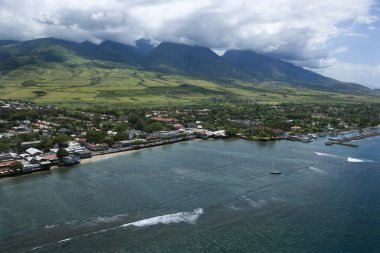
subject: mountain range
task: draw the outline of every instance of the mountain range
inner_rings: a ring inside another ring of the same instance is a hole
[[[34,65],[50,63],[75,64],[83,59],[102,61],[108,63],[115,63],[140,68],[151,71],[190,76],[224,82],[232,82],[238,80],[249,82],[261,82],[265,81],[283,83],[310,89],[334,91],[366,92],[371,90],[366,87],[358,84],[341,82],[321,75],[276,58],[258,54],[251,50],[230,50],[219,56],[209,48],[166,42],[160,43],[157,47],[149,40],[143,39],[137,40],[134,45],[127,45],[111,41],[105,41],[98,45],[87,41],[78,43],[52,38],[44,38],[26,41],[0,41],[0,73],[5,73],[26,65]]]

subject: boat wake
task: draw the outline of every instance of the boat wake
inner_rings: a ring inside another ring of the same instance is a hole
[[[251,207],[256,208],[260,208],[266,206],[268,204],[266,200],[261,200],[255,201],[245,196],[242,196],[242,197]]]
[[[376,161],[368,160],[364,160],[351,157],[348,157],[347,160],[347,162],[354,163],[361,163],[370,162],[374,162]]]
[[[190,212],[183,212],[172,214],[165,215],[151,218],[135,222],[122,225],[122,226],[119,227],[129,227],[133,226],[138,227],[152,226],[153,225],[164,224],[181,223],[183,222],[191,224],[195,224],[200,215],[203,214],[203,210],[201,207]]]
[[[330,154],[325,153],[315,152],[316,155],[321,156],[330,157],[334,157],[334,158],[338,156]]]
[[[82,220],[68,221],[62,224],[47,225],[42,228],[47,229],[49,230],[64,226],[87,227],[95,226],[101,224],[105,224],[115,222],[117,222],[121,220],[125,217],[129,215],[127,214],[121,214],[117,215],[108,217],[95,217],[84,220]]]
[[[102,233],[114,230],[131,227],[143,227],[164,224],[182,223],[195,224],[200,215],[204,213],[203,208],[198,208],[194,210],[189,212],[182,212],[171,214],[159,216],[138,221],[121,225],[119,226],[106,229],[89,233],[84,234],[79,236],[64,239],[57,242],[52,243],[36,247],[28,251],[29,252],[35,251],[44,248],[55,246],[72,240],[77,239],[83,238],[88,236]]]
[[[313,166],[310,166],[309,169],[313,171],[321,174],[325,174],[326,172],[323,170]]]

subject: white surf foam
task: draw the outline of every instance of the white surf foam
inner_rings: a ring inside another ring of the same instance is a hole
[[[203,210],[201,207],[190,212],[183,212],[172,214],[164,215],[138,221],[135,222],[122,225],[121,227],[131,227],[129,226],[142,227],[156,225],[161,224],[165,224],[180,223],[184,222],[186,223],[195,224],[200,215],[203,214]]]
[[[267,201],[265,200],[261,200],[255,201],[245,196],[242,196],[242,197],[251,207],[256,208],[260,208],[266,205],[267,205]]]
[[[347,158],[347,162],[354,163],[362,163],[366,161],[360,159],[349,157]]]
[[[29,252],[57,245],[81,238],[96,234],[98,234],[118,229],[123,228],[135,226],[136,227],[142,227],[155,225],[162,224],[181,223],[183,222],[191,224],[195,224],[200,215],[204,213],[203,208],[198,208],[194,210],[189,212],[183,212],[165,215],[155,217],[134,222],[121,225],[121,226],[111,228],[84,234],[76,237],[63,239],[59,241],[52,243],[36,247],[28,251]]]
[[[310,166],[309,169],[313,171],[321,174],[325,174],[326,172],[323,170],[313,166]]]
[[[76,226],[74,227],[83,226],[94,226],[100,224],[104,224],[109,223],[116,222],[122,219],[127,216],[129,215],[127,214],[121,214],[113,216],[105,217],[98,216],[100,217],[95,217],[84,220],[80,220],[68,221],[62,224],[46,225],[42,228],[47,229],[52,229],[63,226]]]
[[[319,152],[315,152],[315,154],[319,156],[332,157],[337,157],[335,155],[324,153]]]
[[[347,162],[356,163],[375,163],[377,162],[372,160],[366,159],[359,159],[351,157],[348,157],[347,160]]]

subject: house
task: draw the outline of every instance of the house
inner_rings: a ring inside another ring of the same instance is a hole
[[[23,166],[22,169],[23,172],[30,172],[34,171],[41,170],[40,164],[38,163],[33,164],[27,161],[28,160],[25,160],[21,161],[21,162]]]
[[[35,148],[30,148],[25,151],[25,152],[33,156],[39,155],[43,153],[43,152]]]
[[[14,160],[11,154],[9,153],[1,153],[0,156],[0,162],[8,161],[12,161]]]
[[[119,141],[115,143],[118,144],[122,147],[130,147],[131,146],[133,141],[131,140],[128,140],[124,141]]]
[[[133,129],[126,132],[126,133],[129,140],[131,140],[146,134],[145,132],[138,130]]]
[[[274,129],[273,132],[274,136],[278,137],[282,137],[286,135],[285,134],[286,132],[281,129]]]
[[[70,130],[66,128],[62,128],[57,131],[61,134],[65,134],[69,132],[70,132]]]
[[[254,125],[251,129],[251,133],[255,135],[261,132],[273,130],[271,128],[267,127],[266,127],[263,125]]]
[[[96,144],[84,142],[82,144],[88,149],[92,151],[104,151],[109,149],[109,148],[108,144],[104,143],[100,144]]]
[[[0,162],[0,171],[4,173],[1,174],[8,173],[8,170],[9,172],[11,166],[13,165],[14,161],[3,161],[5,162]]]
[[[91,158],[92,156],[92,152],[87,150],[81,150],[83,151],[78,151],[74,152],[74,155],[80,158],[81,159]]]
[[[293,131],[300,131],[302,128],[300,126],[294,125],[296,126],[292,126],[291,129]]]
[[[28,142],[22,142],[21,144],[21,148],[25,149],[38,147],[40,145],[41,141],[32,141]]]
[[[173,124],[173,128],[177,130],[180,129],[184,128],[185,127],[181,124],[177,123],[178,124]]]
[[[56,161],[57,159],[57,158],[56,154],[48,154],[43,157],[44,159],[49,161],[52,162]]]
[[[150,118],[155,121],[162,122],[162,123],[171,122],[176,122],[179,120],[175,118],[171,118],[155,117]]]

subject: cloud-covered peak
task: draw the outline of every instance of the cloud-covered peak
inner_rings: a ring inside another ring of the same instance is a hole
[[[355,34],[363,34],[354,28],[361,24],[369,31],[376,31],[377,16],[370,11],[376,7],[376,0],[330,0],[310,1],[288,0],[239,0],[235,1],[219,0],[119,0],[62,0],[58,1],[38,0],[33,1],[27,0],[0,0],[0,39],[9,39],[24,40],[42,37],[54,37],[79,42],[87,40],[96,43],[109,40],[130,44],[140,38],[149,38],[157,42],[165,41],[204,46],[219,51],[230,49],[248,49],[305,64],[303,65],[317,67],[321,59],[331,57],[330,53],[338,48],[331,48],[331,43],[334,39]]]

